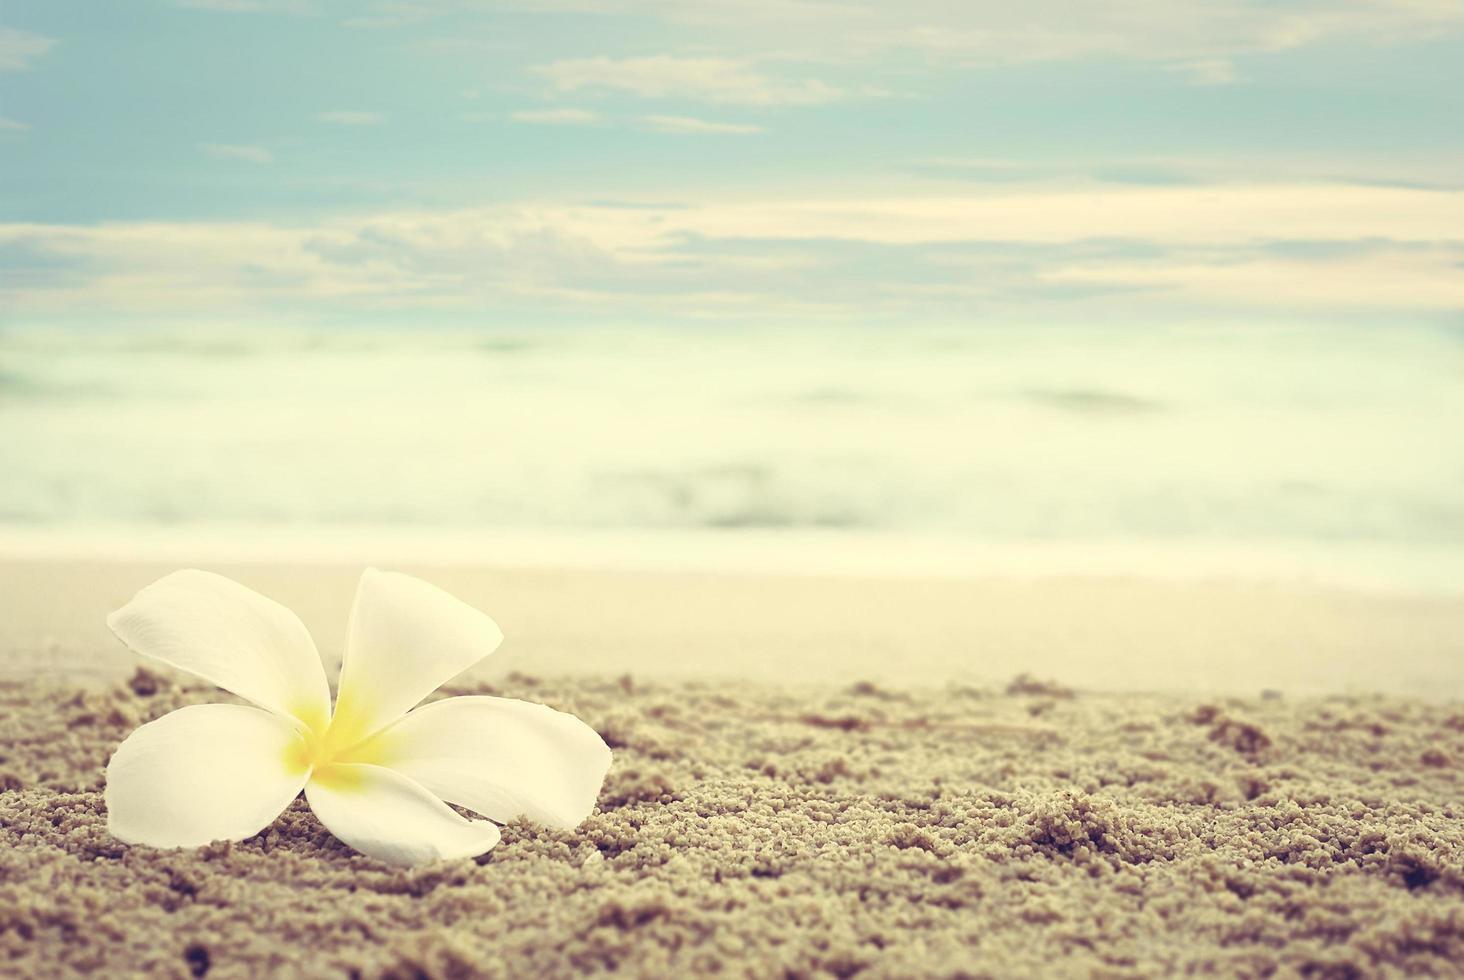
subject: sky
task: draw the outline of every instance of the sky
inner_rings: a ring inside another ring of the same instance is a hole
[[[1458,0],[918,0],[872,3],[837,0],[402,0],[376,3],[316,0],[8,0],[0,9],[0,325],[251,324],[905,324],[1298,321],[1460,325],[1464,316],[1464,7]]]

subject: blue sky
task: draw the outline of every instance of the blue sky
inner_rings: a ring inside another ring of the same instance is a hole
[[[1464,304],[1464,9],[1456,0],[1178,0],[849,3],[819,0],[675,3],[658,0],[329,2],[325,0],[9,0],[0,13],[0,316],[8,324],[147,322],[213,323],[892,322],[1304,319],[1458,323]]]

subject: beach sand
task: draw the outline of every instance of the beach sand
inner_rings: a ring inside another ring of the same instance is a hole
[[[1329,588],[1307,584],[1226,580],[1161,582],[1125,577],[891,577],[409,565],[386,566],[426,578],[495,616],[507,638],[502,648],[467,677],[488,682],[515,670],[537,674],[743,680],[840,685],[866,680],[899,686],[1002,683],[1021,673],[1054,676],[1083,691],[1255,694],[1274,689],[1290,694],[1385,693],[1432,698],[1464,698],[1464,583],[1452,594],[1419,595]],[[123,680],[138,662],[106,631],[105,616],[177,564],[129,562],[0,561],[0,677]],[[300,614],[326,660],[337,664],[360,565],[210,563],[203,564],[274,598]]]
[[[138,722],[212,693],[179,689],[143,671],[107,692],[41,691],[33,683],[5,686],[0,806],[0,958],[14,976],[97,970],[109,975],[559,976],[607,971],[634,976],[1167,976],[1195,970],[1252,976],[1458,975],[1464,942],[1464,710],[1393,698],[1208,700],[1169,696],[1080,695],[1029,680],[996,690],[781,689],[762,685],[508,678],[497,690],[577,712],[605,736],[617,755],[597,812],[570,834],[516,823],[490,855],[409,871],[393,870],[335,843],[298,800],[278,823],[249,841],[175,853],[121,845],[105,833],[101,772],[110,751]]]
[[[1195,971],[1247,976],[1460,975],[1464,954],[1464,709],[1455,696],[1458,604],[1452,600],[1332,595],[1233,585],[1147,587],[1135,582],[883,583],[457,570],[436,579],[496,613],[510,639],[491,678],[473,674],[447,692],[483,691],[536,700],[579,714],[611,744],[616,758],[594,814],[572,833],[515,823],[490,855],[408,871],[389,868],[335,843],[298,800],[276,824],[248,841],[174,853],[124,845],[106,835],[101,773],[112,750],[140,722],[220,693],[147,669],[106,638],[98,617],[160,571],[146,566],[57,565],[4,565],[6,679],[0,685],[0,961],[17,977],[81,973],[163,976],[557,976],[604,972],[633,976],[1166,976]],[[326,651],[337,645],[354,575],[349,569],[231,568],[230,573],[299,609]],[[1027,651],[1041,678],[991,679]],[[1427,697],[1412,686],[1432,670],[1437,682]]]

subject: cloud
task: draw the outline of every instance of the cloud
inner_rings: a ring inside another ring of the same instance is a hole
[[[647,128],[660,132],[698,134],[749,134],[765,132],[762,126],[712,121],[692,117],[659,115],[642,116],[642,122]]]
[[[727,104],[768,106],[781,105],[816,105],[836,101],[845,95],[841,90],[816,78],[786,79],[764,74],[746,60],[717,57],[682,57],[661,55],[620,59],[605,57],[560,60],[533,68],[533,72],[549,79],[558,91],[605,90],[628,92],[643,98],[676,98]]]
[[[198,148],[207,155],[220,159],[236,160],[245,161],[256,164],[268,164],[273,162],[273,154],[267,149],[261,146],[248,144],[229,144],[201,143]]]
[[[1220,60],[1323,44],[1398,44],[1457,36],[1464,28],[1464,5],[1454,0],[1282,0],[1272,4],[1246,0],[1124,0],[1119,3],[1095,3],[1091,0],[960,0],[906,0],[901,3],[871,3],[867,0],[749,0],[745,3],[668,3],[664,0],[535,0],[533,10],[586,10],[669,26],[692,48],[744,59],[833,64],[872,64],[897,56],[911,56],[924,66],[935,64],[976,67],[1055,60],[1120,60],[1161,65]],[[524,1],[486,0],[481,6],[530,8]]]
[[[1228,58],[1202,58],[1173,65],[1174,69],[1188,74],[1192,84],[1203,86],[1227,85],[1236,83],[1239,79],[1235,66]]]
[[[1430,150],[1424,153],[1393,149],[1386,153],[1355,151],[1343,158],[1292,153],[1260,147],[1248,153],[1233,152],[1221,157],[1163,156],[1072,158],[1053,160],[952,156],[916,157],[899,166],[900,171],[957,187],[963,184],[1114,183],[1161,185],[1249,184],[1336,185],[1395,187],[1441,190],[1464,190],[1464,153]]]
[[[385,118],[382,114],[376,112],[360,111],[346,111],[338,110],[317,113],[315,118],[320,121],[336,125],[349,126],[365,126],[378,125],[384,122]]]
[[[857,240],[893,244],[999,241],[1055,243],[1098,238],[1244,246],[1268,239],[1332,240],[1375,237],[1414,241],[1458,241],[1464,224],[1464,192],[1379,186],[1282,183],[1078,186],[1006,185],[980,192],[722,200],[658,214],[654,223],[629,219],[625,212],[564,210],[545,220],[572,225],[594,240],[627,248],[650,248],[665,237],[678,235],[728,239],[805,240]]]
[[[0,117],[0,131],[23,132],[31,129],[30,124],[4,117]]]
[[[17,29],[0,26],[0,72],[13,72],[26,71],[33,67],[33,62],[44,56],[56,43],[55,39]]]
[[[1188,261],[1183,257],[1164,263],[1115,263],[1097,267],[1078,264],[1047,274],[1048,281],[1182,292],[1190,301],[1212,308],[1235,304],[1238,298],[1265,298],[1265,302],[1283,309],[1320,308],[1409,311],[1424,309],[1464,311],[1464,276],[1457,274],[1464,249],[1432,248],[1421,254],[1410,248],[1378,248],[1370,255],[1307,261],[1245,254],[1212,257],[1209,262]]]
[[[602,122],[602,116],[596,112],[574,108],[560,108],[556,109],[530,110],[512,112],[510,118],[516,122],[549,125],[595,125]]]
[[[889,318],[918,323],[986,315],[1008,318],[1107,315],[1130,319],[1226,315],[1293,319],[1300,316],[1456,316],[1463,310],[1464,192],[1321,184],[1069,187],[1004,184],[978,193],[895,196],[851,192],[819,198],[731,197],[692,202],[524,203],[458,210],[397,212],[307,224],[170,222],[69,225],[0,225],[0,276],[19,285],[7,291],[9,311],[32,319],[117,311],[188,314],[213,310],[222,318],[266,307],[301,314],[500,311],[586,318],[596,317]],[[67,272],[38,279],[3,267],[6,253]]]

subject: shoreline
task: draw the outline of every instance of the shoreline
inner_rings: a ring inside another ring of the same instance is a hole
[[[1399,595],[1464,598],[1464,549],[1370,542],[1248,541],[1197,539],[983,539],[926,531],[794,527],[497,529],[402,528],[370,525],[192,524],[145,527],[133,525],[19,526],[0,523],[0,561],[331,565],[392,563],[449,568],[494,567],[612,572],[968,580],[1130,579],[1151,582],[1275,586]]]
[[[1233,582],[1159,582],[1110,576],[925,578],[556,568],[381,563],[431,580],[496,617],[507,637],[504,647],[463,679],[487,683],[513,672],[534,676],[628,676],[648,680],[731,680],[781,684],[849,685],[864,681],[904,689],[1003,684],[1024,673],[1082,691],[1250,696],[1263,695],[1391,694],[1435,701],[1464,698],[1464,596],[1399,595],[1312,586]],[[104,617],[157,577],[185,564],[227,574],[294,609],[310,629],[327,663],[338,659],[360,564],[17,560],[0,558],[0,593],[6,596],[7,617],[0,624],[0,678],[121,680],[140,663],[105,630]]]

